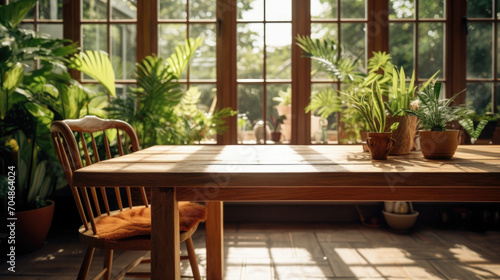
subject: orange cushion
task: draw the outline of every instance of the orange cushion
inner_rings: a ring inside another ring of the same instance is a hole
[[[96,223],[97,231],[97,235],[101,238],[109,240],[116,240],[139,235],[151,235],[151,207],[146,208],[141,207],[137,208],[129,209],[112,216],[102,216]],[[200,222],[205,221],[206,217],[206,210],[205,206],[195,203],[183,202],[179,202],[179,222],[180,231],[189,231]]]

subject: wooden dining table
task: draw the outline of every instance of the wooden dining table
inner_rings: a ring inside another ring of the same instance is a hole
[[[206,225],[207,267],[207,280],[223,280],[224,267],[223,244],[223,201],[389,201],[393,200],[424,201],[500,202],[500,146],[488,145],[476,145],[460,146],[452,159],[444,160],[424,159],[419,151],[401,156],[391,156],[386,160],[372,160],[369,153],[363,152],[360,145],[193,145],[189,146],[155,146],[124,156],[100,162],[74,172],[73,185],[79,187],[145,186],[153,188],[152,203],[152,261],[151,265],[152,279],[180,279],[178,208],[178,201],[193,201],[206,202],[208,210]]]

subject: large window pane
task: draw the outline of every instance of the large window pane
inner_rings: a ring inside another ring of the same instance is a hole
[[[418,78],[430,78],[436,71],[440,71],[438,77],[445,77],[444,52],[444,44],[445,40],[444,35],[444,23],[419,23],[418,66]]]
[[[341,23],[341,34],[342,50],[344,54],[352,58],[359,58],[359,65],[363,68],[365,68],[366,58],[366,23]]]
[[[114,19],[136,19],[137,17],[137,12],[136,1],[134,0],[111,0],[111,18]]]
[[[106,19],[107,17],[107,0],[82,0],[82,15],[83,19]]]
[[[493,33],[492,23],[468,23],[467,44],[467,78],[493,78],[492,72],[493,64],[492,55],[493,51],[492,47]]]
[[[134,71],[136,60],[136,46],[137,42],[136,25],[130,24],[113,24],[111,27],[111,60],[115,74],[116,79],[132,79],[134,76]]]
[[[256,79],[263,78],[263,40],[264,24],[258,23],[253,23],[249,24],[238,24],[237,27],[238,32],[237,35],[237,77],[241,79]]]
[[[266,65],[266,77],[269,79],[291,79],[291,24],[285,23],[272,23],[270,24],[266,24],[266,50],[267,54]]]
[[[311,38],[316,39],[322,39],[322,38],[334,40],[338,43],[338,24],[334,23],[311,23]],[[320,64],[313,59],[311,62],[311,77],[313,80],[324,79],[330,79],[334,78],[329,76],[326,72],[322,71],[322,68]]]
[[[414,49],[413,39],[414,29],[414,23],[389,23],[389,52],[392,56],[394,64],[399,68],[402,66],[407,74],[411,75],[414,68],[414,55],[413,57]]]
[[[215,19],[217,5],[215,0],[204,0],[202,1],[190,1],[189,14],[190,19]]]
[[[39,16],[38,14],[39,19],[60,20],[62,19],[62,10],[63,0],[47,0],[45,1],[39,1]]]
[[[493,5],[492,7],[493,1],[491,0],[468,0],[467,3],[467,17],[472,18],[491,18],[493,15]]]
[[[436,19],[445,17],[445,5],[444,0],[419,0],[419,9],[418,7],[419,14],[419,18],[432,18]]]
[[[311,0],[310,6],[311,12],[311,18],[314,19],[333,19],[337,18],[337,1],[335,0],[324,1],[320,0]]]
[[[494,101],[493,98],[493,83],[486,82],[482,83],[468,83],[467,86],[466,103],[467,107],[475,110],[477,114],[481,115],[487,112],[491,112],[492,105]]]
[[[166,58],[170,56],[178,45],[183,44],[187,36],[186,29],[186,24],[159,24],[158,28],[159,36],[158,35],[159,43],[158,52],[161,57]]]
[[[239,0],[237,1],[238,13],[238,17],[236,18],[243,20],[260,21],[264,20],[264,0]]]
[[[338,113],[334,113],[330,115],[327,119],[321,119],[316,112],[311,112],[311,143],[316,144],[334,142],[338,141],[337,129],[338,119]],[[333,91],[337,90],[337,85],[333,84],[313,83],[311,86],[311,95],[313,96],[317,94],[322,91],[329,90]]]
[[[395,19],[414,18],[415,16],[415,7],[414,0],[390,0],[389,3],[389,18],[391,19]]]
[[[82,46],[83,50],[98,50],[107,51],[107,30],[106,25],[100,24],[82,24]]]
[[[215,24],[191,24],[190,27],[190,37],[194,38],[199,37],[203,37],[204,39],[203,43],[198,49],[194,57],[191,62],[190,67],[190,78],[195,79],[216,79],[216,35]]]
[[[42,33],[49,34],[51,38],[59,38],[59,39],[63,38],[63,25],[61,24],[38,24],[38,31]]]
[[[266,2],[265,0],[266,6],[266,20],[269,21],[291,21],[291,0],[267,0]]]
[[[364,0],[341,0],[340,6],[341,8],[341,17],[344,18],[366,18],[366,1]]]
[[[186,11],[186,0],[178,0],[174,1],[170,0],[160,0],[158,1],[159,5],[159,18],[162,19],[186,19],[187,16]]]
[[[259,139],[263,144],[263,135],[264,131],[263,118],[263,110],[262,106],[263,96],[263,87],[261,84],[257,85],[243,85],[239,84],[238,87],[238,115],[245,115],[246,119],[250,128],[247,134],[242,137],[244,141],[252,141],[254,144],[256,140],[255,134],[252,132],[256,125],[260,126],[260,129],[256,129],[258,133]]]

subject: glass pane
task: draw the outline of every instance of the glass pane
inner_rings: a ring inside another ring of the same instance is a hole
[[[216,15],[216,9],[217,5],[215,0],[206,0],[202,1],[190,1],[190,13],[189,15],[190,19],[215,19]]]
[[[415,17],[415,13],[414,0],[390,0],[389,3],[389,19],[393,19],[398,18],[400,19],[405,18],[413,18]]]
[[[493,51],[492,46],[493,29],[492,23],[474,23],[470,22],[468,25],[467,42],[467,78],[492,78],[493,59],[492,56]]]
[[[365,0],[341,0],[340,6],[341,12],[341,17],[344,18],[366,18],[366,5]]]
[[[107,0],[82,0],[82,15],[83,19],[106,19],[107,17]]]
[[[186,7],[187,1],[185,0],[178,0],[174,1],[170,0],[159,0],[159,19],[186,19],[187,15],[186,11]]]
[[[198,109],[206,113],[210,111],[210,109],[213,109],[214,104],[212,104],[216,101],[215,97],[217,92],[216,85],[214,84],[192,84],[191,87],[196,87],[201,93],[200,98],[198,104]]]
[[[436,71],[440,71],[438,75],[440,78],[445,76],[444,47],[444,43],[445,39],[444,34],[444,23],[419,23],[418,52],[419,53],[418,60],[418,78],[430,78]]]
[[[116,84],[116,86],[115,86],[117,98],[119,98],[123,99],[127,98],[127,92],[130,92],[130,88],[134,88],[135,85],[121,84]],[[108,92],[104,89],[103,90],[104,92]]]
[[[34,24],[26,23],[21,23],[19,26],[19,28],[31,30],[34,30]]]
[[[265,4],[266,11],[265,9],[266,20],[269,21],[291,21],[291,0],[269,0],[265,1],[266,5]]]
[[[263,93],[263,86],[259,84],[260,85],[238,85],[238,114],[245,114],[248,124],[249,122],[250,129],[243,135],[238,137],[245,143],[255,143],[256,139],[256,134],[261,143],[263,143],[264,126],[262,121],[263,115],[262,103]],[[270,137],[270,129],[269,132]]]
[[[102,24],[82,24],[82,46],[83,50],[98,50],[107,51],[107,30],[106,25]]]
[[[476,114],[483,115],[487,112],[491,111],[492,105],[494,101],[493,98],[493,83],[483,82],[485,83],[467,83],[466,102],[467,107],[476,111]]]
[[[51,38],[56,39],[54,38],[61,39],[63,38],[63,25],[61,24],[38,24],[38,31],[42,33],[49,34]]]
[[[159,34],[159,40],[158,44],[159,54],[162,58],[166,58],[170,56],[174,51],[176,46],[183,44],[187,36],[186,28],[186,24],[159,24],[158,30]]]
[[[237,27],[237,67],[237,77],[247,79],[263,78],[263,32],[264,24],[256,23],[249,24],[238,24]]]
[[[61,0],[48,0],[46,1],[39,1],[39,16],[38,14],[39,19],[48,19],[53,20],[62,19],[62,9],[63,1]]]
[[[419,14],[419,18],[445,18],[445,12],[444,14],[445,9],[444,0],[419,0],[419,9],[418,7]]]
[[[493,11],[492,0],[467,0],[467,17],[472,18],[491,18],[493,15]]]
[[[311,112],[311,143],[316,144],[334,142],[338,141],[337,126],[338,114],[336,113],[331,114],[327,119],[321,119],[316,112]],[[311,95],[314,96],[319,92],[325,90],[337,90],[337,84],[316,84],[312,83],[311,86]]]
[[[354,59],[359,58],[359,64],[364,70],[366,61],[366,23],[342,23],[341,26],[341,42],[343,54]]]
[[[137,17],[137,10],[136,1],[134,0],[111,0],[111,15],[112,19],[136,19]]]
[[[266,77],[269,79],[291,79],[291,44],[292,40],[291,29],[292,28],[291,24],[285,23],[273,23],[269,24],[266,24],[266,50],[267,54],[266,63]]]
[[[264,0],[239,0],[237,1],[238,15],[237,19],[245,20],[260,21],[264,20]]]
[[[338,24],[312,23],[311,26],[311,37],[314,39],[319,39],[326,38],[334,40],[338,43]],[[311,64],[311,76],[313,80],[322,79],[333,79],[327,73],[321,70],[321,65],[312,59]]]
[[[394,65],[398,67],[398,68],[403,67],[406,73],[411,76],[411,74],[414,68],[414,46],[413,41],[414,27],[413,23],[389,23],[389,52],[392,56]]]
[[[134,72],[136,60],[136,55],[137,33],[136,25],[132,24],[113,24],[111,27],[111,60],[115,74],[116,79],[132,79],[134,76]]]
[[[289,98],[291,102],[291,84],[269,84],[266,90],[267,90],[266,94],[267,98],[266,102],[267,106],[266,110],[267,118],[271,125],[270,127],[272,132],[281,132],[281,136],[276,138],[279,142],[291,142],[291,126],[292,122],[291,107],[290,103],[286,105],[281,101],[288,99]],[[286,119],[283,120],[283,124],[280,124],[276,131],[276,120],[281,116],[285,116]]]
[[[190,71],[190,77],[194,79],[216,79],[216,28],[215,24],[191,24],[190,27],[190,36],[194,38],[202,36],[204,40],[200,47],[198,49],[194,57],[191,62]]]
[[[332,19],[337,18],[337,1],[335,0],[324,1],[318,0],[311,0],[311,8],[310,6],[311,12],[311,18],[314,19]]]

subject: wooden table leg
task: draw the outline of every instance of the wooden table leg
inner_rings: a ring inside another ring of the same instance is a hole
[[[224,267],[224,255],[223,218],[223,202],[207,202],[206,236],[207,266],[207,280],[219,280],[223,279]]]
[[[180,248],[179,225],[179,220],[178,205],[175,188],[154,188],[152,195],[152,223],[151,246],[151,280],[180,280]]]

